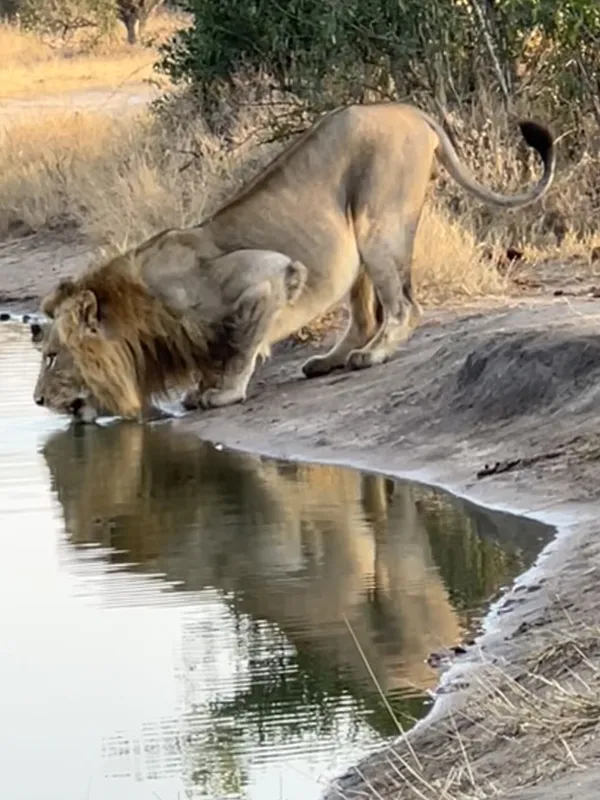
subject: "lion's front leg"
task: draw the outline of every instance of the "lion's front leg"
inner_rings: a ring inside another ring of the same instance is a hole
[[[183,404],[188,409],[201,407],[206,409],[221,407],[245,401],[248,387],[258,356],[265,346],[265,339],[274,316],[281,305],[268,280],[257,285],[250,287],[243,292],[224,321],[224,328],[227,332],[228,347],[233,353],[225,365],[217,386],[207,387],[200,386],[189,391],[184,398]]]

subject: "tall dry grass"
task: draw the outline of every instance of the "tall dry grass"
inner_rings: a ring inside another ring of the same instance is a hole
[[[58,232],[77,230],[93,244],[113,244],[118,247],[126,247],[167,226],[185,226],[197,221],[222,194],[226,185],[233,186],[239,159],[233,154],[225,153],[199,120],[175,129],[162,127],[149,110],[114,118],[98,112],[58,113],[45,117],[41,126],[37,114],[21,115],[0,133],[0,237],[45,231]]]
[[[97,112],[47,115],[41,127],[36,115],[20,116],[0,136],[0,237],[46,231],[58,234],[76,230],[93,245],[112,246],[121,249],[144,240],[162,227],[193,225],[265,161],[277,147],[225,149],[217,139],[208,133],[199,119],[166,131],[148,112],[115,119]],[[438,203],[429,204],[425,212],[416,247],[415,274],[422,294],[431,301],[441,301],[458,296],[472,297],[505,291],[507,280],[483,261],[475,236]],[[240,120],[238,138],[243,139],[247,126]]]
[[[325,800],[490,800],[501,796],[520,797],[517,793],[561,774],[568,768],[580,770],[598,764],[594,744],[600,725],[600,693],[598,682],[599,633],[597,629],[571,623],[568,630],[556,630],[552,641],[544,645],[520,672],[482,660],[481,669],[469,676],[469,690],[462,704],[450,705],[428,728],[412,738],[399,729],[397,741],[369,756],[330,786]]]
[[[255,146],[251,133],[265,125],[262,111],[252,104],[239,111],[225,141],[210,133],[198,115],[183,101],[171,104],[170,113],[160,118],[148,110],[114,117],[98,112],[45,114],[42,124],[36,114],[13,116],[0,130],[0,238],[43,231],[56,234],[74,230],[92,245],[123,249],[143,240],[161,228],[195,224],[244,179],[258,169],[283,143]],[[596,241],[595,225],[600,169],[591,148],[561,168],[554,188],[542,203],[516,213],[486,208],[472,200],[442,172],[433,185],[417,238],[414,266],[419,298],[426,304],[510,292],[512,269],[501,262],[508,247],[520,249],[533,264],[545,259],[585,258]],[[501,120],[481,124],[473,119],[458,118],[452,121],[463,157],[482,183],[510,193],[539,178],[541,167],[520,142],[518,132]]]

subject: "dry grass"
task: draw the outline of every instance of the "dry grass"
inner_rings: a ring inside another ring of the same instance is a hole
[[[179,127],[175,133],[163,131],[147,111],[117,119],[93,112],[47,114],[41,126],[37,114],[17,117],[0,134],[0,190],[5,201],[0,209],[0,236],[46,231],[78,230],[92,244],[122,248],[143,240],[162,227],[193,224],[272,152],[270,147],[225,151],[218,140],[208,134],[199,120]],[[423,218],[415,256],[415,275],[420,297],[428,302],[439,302],[458,297],[472,297],[506,292],[507,280],[482,259],[482,251],[474,236],[438,204],[429,204]],[[243,140],[251,123],[240,123],[236,138]]]
[[[130,239],[141,240],[161,226],[187,224],[201,212],[209,168],[179,172],[189,156],[170,149],[167,136],[161,137],[147,111],[115,119],[100,113],[86,112],[75,114],[62,113],[48,116],[41,127],[35,115],[22,116],[0,135],[3,207],[0,211],[0,236],[12,232],[24,233],[75,228],[94,244],[112,244],[118,247],[128,246]]]
[[[38,97],[49,94],[59,94],[85,89],[127,87],[149,79],[160,80],[152,69],[157,57],[157,46],[164,41],[176,30],[187,24],[187,18],[181,15],[164,12],[151,16],[140,44],[133,47],[125,43],[123,26],[119,26],[111,38],[97,43],[91,51],[82,51],[81,42],[76,40],[61,47],[52,46],[38,36],[14,25],[0,24],[0,99]],[[162,77],[161,82],[166,85],[166,80]]]
[[[196,222],[274,152],[281,144],[258,147],[248,144],[249,133],[264,121],[253,105],[239,111],[226,144],[208,133],[199,116],[186,112],[183,102],[166,129],[149,111],[121,114],[117,119],[99,111],[46,113],[41,124],[39,114],[13,115],[0,130],[0,237],[43,231],[77,230],[90,244],[121,249],[141,241],[165,226],[185,226]],[[587,154],[559,173],[555,187],[544,202],[519,213],[493,211],[474,202],[442,172],[421,221],[414,262],[418,296],[426,305],[508,293],[515,290],[514,269],[502,260],[508,246],[520,249],[531,264],[550,259],[579,261],[572,269],[590,269],[589,254],[598,237],[595,231],[598,160]],[[507,130],[505,123],[478,125],[475,120],[453,122],[463,156],[482,183],[511,192],[537,179],[540,169],[533,156],[528,157],[514,130]]]
[[[439,303],[458,298],[466,299],[491,295],[505,294],[509,289],[508,280],[483,257],[482,247],[478,245],[475,235],[457,219],[453,218],[440,200],[427,204],[424,210],[415,247],[414,262],[414,275],[419,297],[429,303]]]
[[[340,782],[329,791],[328,799],[397,800],[487,800],[512,789],[529,786],[560,772],[567,766],[581,768],[586,764],[588,746],[592,745],[600,727],[600,675],[598,667],[600,652],[600,630],[583,627],[556,636],[555,641],[532,658],[527,670],[516,676],[488,663],[477,675],[472,692],[461,709],[450,713],[427,732],[412,741],[404,739],[356,767],[352,780]]]

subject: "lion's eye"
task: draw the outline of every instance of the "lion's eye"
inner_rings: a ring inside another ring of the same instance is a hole
[[[47,354],[45,363],[46,365],[46,369],[51,369],[54,365],[56,358],[56,354]]]

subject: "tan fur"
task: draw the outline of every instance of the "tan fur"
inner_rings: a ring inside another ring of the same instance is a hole
[[[35,402],[39,405],[45,405],[57,412],[70,415],[82,421],[93,422],[99,414],[96,401],[92,399],[91,392],[85,383],[70,350],[61,346],[56,328],[48,324],[40,325],[34,322],[31,327],[33,345],[41,352],[41,365],[33,395]]]
[[[149,295],[141,283],[132,276],[127,258],[118,258],[101,269],[88,273],[77,285],[61,286],[54,296],[45,298],[41,309],[55,320],[56,336],[64,349],[68,351],[78,366],[82,379],[96,399],[107,408],[126,416],[135,416],[142,409],[146,397],[153,393],[167,391],[170,383],[194,374],[197,367],[209,366],[213,363],[208,354],[209,343],[203,326],[196,327],[186,319],[180,319],[169,313],[163,303]],[[90,317],[89,325],[87,319],[89,314],[95,315],[94,304],[102,305],[106,298],[109,305],[106,319]],[[165,369],[165,352],[168,352],[169,370]]]
[[[245,256],[239,252],[228,258],[229,266],[220,259],[199,266],[193,238],[188,232],[166,231],[137,249],[86,272],[77,280],[62,281],[42,302],[42,310],[54,322],[44,328],[42,341],[37,343],[42,351],[42,362],[35,392],[35,401],[63,414],[75,403],[79,408],[84,400],[88,410],[81,418],[95,418],[92,408],[127,417],[137,417],[148,408],[151,396],[167,394],[171,389],[198,381],[207,386],[206,394],[220,392],[217,387],[227,363],[236,357],[238,349],[245,358],[246,340],[236,341],[236,333],[252,315],[257,299],[252,294],[257,286],[277,309],[282,305],[293,304],[304,286],[305,269],[281,254],[268,253],[254,273],[243,270]],[[179,299],[178,267],[200,270],[193,310],[187,307],[193,281],[182,283],[184,302]],[[160,284],[163,265],[172,265],[164,290]],[[232,273],[227,288],[218,282],[228,270]],[[267,354],[267,346],[257,347],[256,357]],[[253,274],[266,280],[253,282]]]
[[[307,376],[323,374],[345,365],[358,369],[388,360],[417,323],[421,312],[412,292],[411,267],[413,244],[436,156],[463,188],[487,204],[516,209],[540,199],[553,180],[555,159],[550,132],[532,123],[520,124],[525,140],[538,151],[546,167],[540,183],[524,194],[506,197],[480,186],[459,161],[453,146],[439,124],[418,109],[398,103],[340,108],[323,118],[270,163],[230,201],[194,228],[161,232],[136,249],[61,287],[43,302],[45,311],[55,318],[62,346],[69,348],[91,393],[116,413],[135,417],[152,393],[196,383],[183,402],[189,408],[219,406],[243,400],[258,357],[268,355],[270,348],[348,296],[352,314],[346,333],[329,353],[309,359],[302,368]]]

